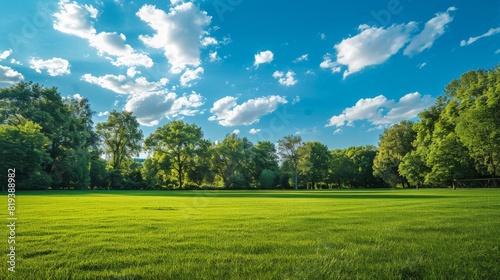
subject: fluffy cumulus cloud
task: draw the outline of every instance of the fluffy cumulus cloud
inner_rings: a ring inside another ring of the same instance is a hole
[[[285,74],[284,72],[276,71],[273,73],[273,77],[278,80],[279,84],[287,87],[296,85],[298,82],[299,81],[295,79],[295,74],[293,71],[289,71]]]
[[[255,67],[258,68],[260,64],[263,64],[272,62],[274,59],[274,54],[272,51],[268,50],[266,51],[265,51],[255,54],[254,59],[255,59],[254,64]]]
[[[153,63],[152,59],[146,54],[137,52],[128,44],[126,44],[126,38],[124,34],[119,34],[115,32],[103,32],[97,33],[92,20],[96,19],[99,11],[91,5],[82,5],[76,2],[67,0],[61,0],[58,4],[59,10],[53,14],[54,17],[53,28],[63,33],[86,39],[91,46],[97,49],[99,55],[103,56],[110,60],[114,66],[138,66],[151,67]]]
[[[12,53],[12,49],[8,49],[10,50],[6,50],[0,53],[0,60],[3,60],[9,57]]]
[[[19,82],[24,80],[24,76],[20,73],[13,69],[9,67],[0,65],[0,84],[9,84],[9,85],[18,83]]]
[[[46,60],[33,58],[29,61],[30,65],[30,68],[34,69],[38,73],[42,73],[42,70],[46,70],[50,76],[59,76],[66,75],[70,74],[70,65],[69,61],[61,58],[56,57]]]
[[[223,126],[227,126],[250,125],[258,122],[262,116],[268,115],[276,110],[280,104],[286,104],[287,102],[285,97],[273,95],[273,96],[262,97],[254,99],[251,99],[241,104],[237,104],[237,98],[230,96],[225,97],[215,102],[210,111],[213,115],[208,119],[212,121],[218,121],[219,124]]]
[[[157,82],[149,82],[145,77],[140,77],[133,79],[123,75],[106,75],[98,77],[94,76],[90,74],[84,74],[81,79],[86,82],[97,85],[105,89],[107,89],[119,94],[131,94],[129,95],[140,94],[160,90],[169,82],[168,79],[164,78]]]
[[[192,116],[198,113],[200,108],[204,103],[202,96],[194,92],[188,95],[178,97],[176,93],[164,91],[160,91],[156,92],[150,92],[131,96],[128,100],[125,106],[125,110],[133,112],[140,124],[147,126],[153,126],[158,125],[159,121],[163,118],[177,117],[181,115],[186,116]]]
[[[194,84],[190,82],[192,82],[201,79],[200,75],[204,73],[204,69],[201,67],[196,68],[198,69],[188,69],[184,72],[180,78],[180,82],[181,86],[188,87],[190,87]]]
[[[363,120],[367,121],[373,125],[390,125],[401,121],[402,120],[409,120],[415,118],[422,111],[433,104],[434,100],[431,96],[427,95],[422,96],[419,92],[414,92],[406,95],[400,98],[398,102],[391,100],[382,95],[372,98],[361,99],[352,107],[347,108],[339,115],[332,116],[326,126],[327,127],[334,126],[338,128],[345,126],[353,126],[354,122]]]
[[[406,45],[410,40],[411,33],[416,30],[417,26],[413,21],[407,24],[393,25],[387,28],[379,27],[380,28],[363,25],[359,26],[360,34],[342,41],[333,47],[337,50],[337,59],[336,63],[328,62],[326,59],[322,67],[324,68],[325,64],[330,64],[334,73],[339,65],[344,65],[348,68],[344,73],[344,78],[351,74],[359,71],[368,66],[382,64]]]
[[[475,42],[480,39],[498,34],[500,33],[500,27],[496,28],[492,28],[488,30],[489,31],[479,36],[474,37],[470,37],[467,41],[463,40],[460,42],[460,46],[466,46],[471,44]]]
[[[170,9],[168,13],[151,5],[145,5],[137,12],[137,16],[151,27],[156,32],[153,36],[147,35],[140,35],[139,38],[144,44],[150,47],[162,50],[171,66],[170,72],[174,73],[181,73],[187,66],[196,67],[200,66],[200,49],[203,45],[200,38],[206,34],[205,28],[209,26],[211,22],[211,18],[205,11],[201,11],[196,5],[190,2],[182,3],[175,1],[175,6]],[[205,44],[212,42],[207,36]]]
[[[214,62],[219,61],[222,59],[218,56],[218,52],[216,51],[212,51],[214,52],[210,52],[209,57],[210,62]]]
[[[404,55],[412,56],[432,47],[435,41],[445,33],[447,25],[453,21],[453,17],[450,13],[456,10],[456,7],[451,7],[445,12],[436,14],[436,16],[427,22],[422,32],[414,37],[410,43],[404,51]]]
[[[257,129],[253,128],[248,132],[253,135],[258,134],[261,130],[262,129]]]
[[[174,92],[170,92],[165,88],[168,83],[168,79],[164,78],[156,82],[151,82],[143,77],[132,78],[137,74],[136,69],[130,68],[127,71],[128,76],[122,75],[106,75],[98,77],[88,74],[82,75],[82,80],[112,91],[118,94],[129,95],[125,105],[125,109],[134,113],[139,123],[146,126],[153,126],[158,124],[163,118],[167,118],[183,116],[193,116],[201,112],[199,108],[204,104],[204,98],[199,94],[195,92],[179,96]],[[104,111],[100,116],[106,116]]]
[[[445,33],[448,25],[453,21],[453,16],[450,14],[457,9],[455,7],[449,7],[446,12],[436,14],[435,17],[426,22],[422,31],[417,34],[419,24],[415,22],[411,22],[404,24],[394,24],[388,27],[379,27],[363,24],[359,26],[359,34],[343,40],[333,47],[337,52],[335,59],[330,53],[325,55],[320,67],[324,69],[330,69],[334,73],[341,72],[343,67],[348,67],[343,73],[344,78],[367,67],[382,64],[406,46],[403,53],[407,56],[412,56],[432,47],[435,41]]]

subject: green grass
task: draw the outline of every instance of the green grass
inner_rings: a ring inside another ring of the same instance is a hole
[[[8,243],[4,237],[0,279],[455,279],[500,279],[500,190],[441,190],[292,191],[153,191],[121,192],[105,191],[73,192],[69,191],[17,193],[16,273],[8,273],[6,264]],[[1,219],[7,224],[5,210]],[[4,225],[3,235],[9,235]]]

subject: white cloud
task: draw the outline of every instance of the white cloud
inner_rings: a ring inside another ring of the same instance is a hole
[[[206,34],[205,28],[211,24],[211,18],[205,11],[201,11],[197,6],[190,2],[182,3],[170,9],[168,14],[152,5],[145,5],[138,11],[136,15],[150,26],[157,33],[152,36],[146,35],[140,35],[139,38],[144,44],[150,47],[163,50],[165,55],[171,66],[170,72],[178,74],[188,66],[197,67],[200,65],[200,48],[203,46],[199,39]]]
[[[424,68],[427,64],[428,63],[424,62],[419,64],[416,66],[420,69]]]
[[[320,68],[325,69],[331,69],[332,73],[337,73],[341,71],[341,66],[339,63],[332,61],[331,55],[329,54],[327,54],[323,57],[324,61],[320,64]]]
[[[205,37],[201,42],[202,46],[206,47],[212,45],[218,45],[218,42],[215,38],[211,37]]]
[[[321,33],[320,36],[322,40],[325,40],[326,39],[326,35],[323,33]]]
[[[215,52],[210,52],[209,56],[210,60],[210,62],[220,61],[221,59],[218,55],[217,51],[213,51]]]
[[[42,70],[46,70],[50,76],[59,76],[66,75],[70,74],[70,66],[69,61],[61,58],[56,57],[46,60],[33,58],[29,61],[30,65],[30,68],[34,69],[38,73],[42,73]]]
[[[238,135],[241,131],[238,129],[236,129],[231,133],[234,134]]]
[[[13,69],[9,67],[0,65],[0,84],[15,84],[24,80],[24,76],[20,73]]]
[[[188,87],[190,87],[194,85],[190,83],[193,81],[201,79],[200,74],[202,74],[204,73],[204,69],[202,67],[198,67],[198,68],[193,70],[191,69],[186,69],[186,70],[180,78],[180,82],[181,86]]]
[[[338,134],[342,133],[343,130],[341,128],[337,128],[333,133],[334,135],[338,135]]]
[[[464,46],[469,45],[475,42],[480,39],[498,34],[500,33],[500,27],[496,28],[492,28],[488,30],[488,32],[476,37],[470,37],[467,41],[463,40],[461,41],[460,46]]]
[[[77,100],[80,101],[83,99],[84,99],[84,97],[77,93],[73,95],[72,98]]]
[[[261,130],[262,129],[257,129],[253,128],[248,132],[253,135],[258,134]]]
[[[292,105],[294,105],[300,102],[301,99],[300,96],[296,96],[292,101]]]
[[[169,82],[168,79],[164,78],[157,82],[149,82],[143,77],[139,77],[133,80],[123,75],[106,75],[98,77],[94,76],[90,74],[84,74],[81,79],[86,82],[97,85],[105,89],[107,89],[119,94],[138,94],[160,90]]]
[[[194,92],[187,96],[177,97],[176,93],[164,91],[160,91],[158,92],[149,92],[147,93],[134,95],[129,98],[125,106],[125,110],[133,112],[140,124],[147,126],[154,126],[159,124],[159,121],[165,117],[170,118],[170,117],[187,116],[192,116],[199,112],[199,108],[204,104],[202,96]]]
[[[397,102],[393,100],[388,100],[385,96],[381,95],[373,98],[360,99],[355,105],[355,106],[344,109],[341,114],[331,117],[326,127],[334,126],[338,128],[346,125],[349,126],[353,126],[355,121],[365,120],[374,125],[388,125],[396,123],[406,119],[407,120],[417,117],[419,113],[434,103],[434,99],[428,95],[422,96],[420,93],[416,92],[405,95]]]
[[[254,65],[257,69],[261,63],[262,64],[263,64],[272,62],[274,58],[274,53],[268,50],[259,53],[254,55],[255,60]]]
[[[61,0],[58,4],[60,10],[53,15],[55,19],[53,25],[54,29],[64,33],[76,36],[82,38],[89,39],[93,37],[96,33],[93,23],[88,19],[93,17],[93,13],[88,11],[94,8],[89,4],[87,8],[81,5],[76,2],[70,2],[66,0]]]
[[[237,104],[237,100],[235,97],[227,96],[215,102],[210,111],[213,115],[208,119],[212,121],[218,121],[223,126],[250,125],[259,121],[260,118],[275,111],[280,104],[287,104],[287,101],[285,97],[273,95],[274,96],[263,97],[248,100],[240,105]]]
[[[131,67],[127,69],[127,76],[131,78],[135,77],[137,73],[138,74],[141,74],[141,72],[136,70],[136,67]]]
[[[333,73],[341,72],[343,66],[347,66],[347,70],[344,71],[343,76],[345,78],[349,75],[360,71],[366,67],[382,64],[398,52],[407,45],[403,53],[405,56],[412,56],[432,47],[435,41],[445,33],[447,25],[453,21],[453,17],[449,14],[457,9],[454,7],[449,7],[446,12],[436,14],[435,17],[426,22],[422,31],[414,37],[414,33],[418,30],[418,24],[415,22],[410,22],[406,24],[392,25],[388,27],[376,27],[363,24],[358,27],[360,33],[343,40],[334,46],[337,53],[335,61],[330,54],[326,54],[320,67],[324,69],[331,69]]]
[[[411,22],[407,24],[393,25],[386,28],[370,27],[366,25],[359,25],[360,33],[356,36],[345,39],[333,47],[337,50],[337,64],[332,64],[330,68],[340,65],[345,65],[349,68],[344,73],[344,78],[351,74],[359,71],[368,66],[382,64],[395,54],[409,42],[411,33],[416,29],[416,22]],[[324,63],[332,63],[326,59]]]
[[[104,111],[106,112],[100,112],[98,113],[98,117],[102,117],[107,116],[109,115],[109,111]]]
[[[289,71],[285,74],[284,72],[276,71],[273,73],[273,77],[276,79],[278,79],[278,81],[281,85],[289,87],[295,85],[299,82],[295,79],[294,75],[296,74],[292,71]]]
[[[140,66],[149,67],[153,66],[153,61],[148,55],[141,53],[136,52],[130,45],[125,43],[126,41],[126,36],[123,34],[119,34],[115,32],[102,32],[92,37],[89,41],[91,46],[95,47],[98,51],[98,54],[102,56],[110,55],[115,57],[117,59],[109,58],[114,66],[127,66],[125,67]]]
[[[434,42],[445,33],[446,26],[453,21],[453,16],[450,15],[450,12],[457,10],[455,7],[451,7],[445,12],[439,13],[433,18],[426,23],[424,28],[422,32],[414,37],[410,43],[404,51],[404,55],[412,56],[432,47]]]
[[[19,61],[15,60],[17,59],[12,58],[10,61],[11,64],[24,65]]]
[[[103,32],[97,33],[95,28],[91,19],[96,19],[98,13],[97,9],[90,5],[81,5],[76,2],[69,2],[69,0],[61,0],[58,4],[59,10],[54,15],[53,28],[63,33],[79,37],[87,40],[90,45],[98,50],[98,54],[107,58],[114,66],[138,66],[151,67],[153,63],[152,59],[146,54],[137,52],[129,45],[125,43],[126,39],[125,35],[114,32]]]
[[[298,62],[308,61],[308,58],[309,54],[305,54],[299,57],[295,60],[294,59],[294,63],[300,63]]]
[[[9,57],[12,53],[12,49],[8,49],[10,50],[6,50],[1,53],[0,54],[0,60],[3,60]]]
[[[499,48],[496,52],[495,50],[495,54],[500,54],[500,50]]]

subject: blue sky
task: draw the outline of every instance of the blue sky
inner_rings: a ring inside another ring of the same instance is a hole
[[[275,1],[245,0],[185,1],[179,0],[123,1],[21,0],[0,2],[0,86],[5,87],[22,80],[38,82],[46,86],[56,86],[64,97],[88,98],[96,114],[93,122],[103,122],[111,110],[130,110],[137,117],[146,136],[165,123],[178,119],[199,125],[209,140],[220,140],[228,133],[237,133],[253,141],[268,140],[274,142],[287,135],[300,135],[304,141],[320,141],[333,149],[359,145],[376,145],[383,129],[404,119],[415,120],[419,112],[431,105],[449,82],[468,70],[493,68],[500,61],[500,1],[420,1],[402,0],[349,2],[320,0]]]

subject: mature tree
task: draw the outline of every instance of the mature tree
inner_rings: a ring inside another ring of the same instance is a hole
[[[426,183],[436,185],[443,185],[449,183],[454,186],[455,179],[462,179],[476,176],[476,172],[474,167],[473,160],[470,156],[468,149],[464,146],[455,132],[456,124],[458,117],[458,104],[456,100],[450,100],[441,113],[439,120],[436,124],[434,129],[432,138],[433,140],[428,150],[427,165],[431,170],[426,177]]]
[[[311,183],[311,188],[316,188],[316,184],[323,181],[323,182],[327,179],[328,171],[328,167],[330,160],[330,154],[327,146],[321,143],[317,142],[306,142],[298,149],[298,153],[300,156],[298,163],[298,169],[305,179],[306,179],[307,183]]]
[[[19,189],[47,188],[51,178],[43,171],[42,166],[51,161],[49,154],[45,151],[45,147],[49,144],[49,139],[40,132],[41,128],[39,125],[32,122],[23,120],[15,126],[7,125],[0,125],[0,153],[1,157],[0,166],[0,170],[4,171],[0,176],[3,182],[7,181],[6,175],[7,169],[15,168],[16,178],[16,184]]]
[[[458,80],[453,81],[447,88],[447,93],[450,97],[458,100],[458,106],[459,113],[457,117],[456,133],[460,140],[468,149],[471,155],[480,165],[487,175],[494,176],[500,175],[500,77],[500,66],[490,71],[472,71],[465,74]]]
[[[203,140],[203,133],[201,129],[194,124],[190,125],[186,124],[182,121],[173,121],[158,129],[145,140],[145,146],[146,150],[150,150],[154,153],[159,153],[166,156],[170,159],[170,166],[176,175],[179,188],[183,187],[185,175],[189,167],[194,165],[199,153],[201,157],[201,152],[206,150],[206,145]]]
[[[260,141],[256,143],[254,151],[253,156],[250,173],[252,178],[254,182],[262,184],[262,172],[266,171],[265,179],[266,183],[266,188],[268,188],[268,183],[272,173],[276,177],[278,174],[279,165],[277,152],[274,144],[269,141]]]
[[[210,148],[212,144],[209,140],[204,139],[200,143],[196,149],[195,158],[192,165],[188,166],[187,175],[190,181],[200,186],[205,182],[211,184],[213,184],[215,176],[211,171],[210,152]]]
[[[337,149],[331,151],[330,154],[331,154],[330,159],[328,177],[329,182],[333,184],[336,183],[339,190],[347,182],[354,177],[357,171],[353,161],[350,159],[345,150]]]
[[[436,100],[436,104],[430,107],[419,114],[420,121],[414,124],[413,128],[416,133],[416,137],[412,145],[414,150],[404,156],[403,159],[398,168],[400,174],[406,178],[411,185],[418,187],[422,186],[426,184],[425,179],[432,169],[427,164],[429,154],[429,150],[433,142],[435,126],[439,121],[441,113],[444,109],[449,100],[444,97],[438,97]]]
[[[81,188],[87,188],[89,180],[88,172],[85,168],[89,169],[88,161],[84,162],[82,160],[89,159],[88,149],[95,149],[97,139],[93,130],[91,117],[93,113],[86,99],[62,98],[55,88],[46,88],[37,84],[22,82],[14,86],[0,90],[0,122],[16,126],[22,125],[22,120],[30,120],[40,125],[41,131],[49,140],[49,144],[45,148],[52,160],[43,167],[45,172],[51,176],[52,188],[75,186]],[[78,164],[73,163],[75,159],[79,160]]]
[[[372,146],[367,146],[363,147],[350,147],[345,150],[346,155],[347,155],[354,165],[355,170],[354,170],[350,185],[357,187],[374,187],[376,186],[385,185],[381,180],[373,175],[373,165],[375,157],[377,153],[376,147]]]
[[[141,150],[141,143],[143,136],[142,132],[139,128],[139,124],[135,116],[133,116],[131,112],[124,111],[120,112],[113,110],[110,114],[106,122],[96,124],[97,134],[101,137],[103,144],[104,152],[108,159],[112,169],[119,170],[123,168],[122,164],[126,159],[130,159],[138,155]]]
[[[254,145],[246,138],[241,138],[234,134],[230,134],[225,137],[222,142],[220,142],[212,146],[211,151],[211,160],[214,173],[218,175],[222,180],[225,187],[247,187],[250,176],[249,171],[251,168],[254,151]]]
[[[299,149],[302,144],[302,140],[300,136],[295,136],[289,135],[291,136],[286,136],[282,139],[278,141],[278,152],[281,157],[283,161],[289,161],[292,168],[293,168],[295,180],[295,189],[298,190],[298,175]]]
[[[416,133],[412,128],[413,123],[408,121],[402,121],[401,123],[393,125],[393,126],[385,130],[383,134],[380,136],[379,149],[374,160],[374,175],[380,177],[393,187],[395,187],[400,183],[404,188],[407,184],[406,178],[401,176],[398,171],[399,165],[406,154],[412,151],[412,142],[414,141]]]

